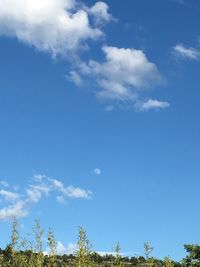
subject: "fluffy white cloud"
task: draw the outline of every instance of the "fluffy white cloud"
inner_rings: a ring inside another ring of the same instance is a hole
[[[94,7],[88,8],[81,7],[75,0],[7,0],[0,0],[0,35],[4,35],[17,38],[18,40],[36,48],[41,51],[49,52],[55,55],[68,55],[68,52],[79,49],[87,39],[96,39],[103,35],[100,27],[92,26],[89,18],[90,14],[95,16],[97,20],[109,21],[108,6],[102,2],[94,4]]]
[[[169,107],[170,104],[168,102],[160,101],[154,99],[150,99],[145,102],[139,103],[138,104],[138,109],[142,111],[147,111],[151,109],[160,110],[158,109],[163,109]]]
[[[101,169],[99,168],[95,168],[94,170],[94,174],[98,176],[101,175]]]
[[[74,254],[77,248],[77,245],[72,243],[70,243],[66,246],[63,245],[62,242],[58,241],[57,244],[56,251],[58,255],[70,254]]]
[[[177,45],[173,47],[173,51],[175,54],[176,55],[183,58],[193,60],[199,60],[200,58],[200,51],[194,48],[190,47],[191,48],[187,48],[182,44],[177,44]]]
[[[100,2],[96,2],[94,6],[89,9],[88,8],[88,13],[94,16],[95,23],[98,25],[102,25],[101,24],[106,22],[107,23],[115,19],[109,14],[108,9],[109,11],[109,6],[104,2],[98,1]]]
[[[69,60],[72,64],[71,70],[67,76],[68,79],[72,81],[78,86],[83,85],[83,76],[87,77],[94,78],[100,89],[97,93],[97,96],[102,99],[107,99],[125,102],[130,101],[135,104],[140,97],[142,90],[162,80],[161,76],[155,64],[150,62],[143,51],[129,48],[123,48],[104,46],[103,51],[105,58],[105,62],[99,62],[91,60],[87,63],[82,63],[78,55],[78,51],[87,47],[87,40],[96,40],[103,36],[102,25],[111,21],[115,20],[109,12],[109,7],[105,2],[97,1],[93,6],[89,7],[77,0],[0,0],[0,36],[6,36],[14,38],[40,51],[49,53],[53,56],[62,56]],[[173,49],[186,55],[190,52],[179,45]],[[193,49],[190,53],[190,57],[197,57],[197,51]],[[44,177],[39,176],[35,179],[42,180]]]
[[[61,243],[63,242],[58,241],[57,244],[56,251],[58,255],[62,255],[67,254],[67,248]]]
[[[30,206],[39,202],[44,197],[50,196],[50,192],[51,193],[55,192],[61,194],[55,199],[60,203],[64,203],[66,198],[71,198],[90,199],[92,195],[92,192],[78,187],[70,186],[66,186],[60,181],[56,179],[52,179],[45,175],[38,175],[33,177],[33,184],[31,183],[28,184],[24,191],[19,194],[15,192],[8,191],[3,189],[0,190],[0,195],[3,199],[1,205],[6,205],[0,209],[0,220],[6,220],[11,218],[15,216],[18,217],[24,217],[29,214]],[[3,204],[4,201],[15,202],[14,204],[9,205]]]
[[[86,76],[91,75],[96,79],[98,84],[101,89],[97,94],[100,98],[115,100],[126,101],[136,101],[140,95],[142,91],[147,88],[152,86],[153,84],[161,82],[162,78],[155,64],[150,62],[147,58],[143,51],[134,49],[126,48],[120,48],[116,47],[104,46],[103,51],[105,55],[105,62],[101,63],[94,61],[90,60],[87,65],[83,63],[79,67],[79,73]]]

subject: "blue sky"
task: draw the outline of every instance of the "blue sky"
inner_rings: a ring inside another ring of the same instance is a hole
[[[0,211],[1,245],[5,246],[9,241],[10,220],[14,215],[19,216],[23,234],[30,230],[35,218],[40,218],[44,228],[53,227],[61,249],[65,251],[76,242],[77,228],[80,224],[87,229],[88,235],[96,251],[110,251],[115,243],[119,241],[124,252],[130,254],[143,253],[143,242],[150,241],[155,248],[153,254],[158,257],[169,255],[174,258],[179,259],[184,256],[183,243],[200,243],[198,232],[200,220],[199,209],[199,185],[200,127],[198,121],[200,110],[199,100],[200,34],[199,20],[200,3],[192,0],[169,0],[165,1],[155,0],[98,1],[45,0],[42,5],[39,1],[25,0],[0,0],[0,164],[1,196]]]

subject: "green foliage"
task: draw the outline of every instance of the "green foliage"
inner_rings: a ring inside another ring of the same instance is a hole
[[[174,266],[173,261],[169,258],[171,257],[166,257],[163,259],[164,267],[173,267]]]
[[[29,234],[27,238],[21,238],[19,232],[19,225],[17,219],[13,217],[10,243],[4,250],[0,249],[0,267],[200,267],[200,245],[185,245],[184,248],[186,249],[187,255],[181,262],[176,262],[168,257],[166,257],[162,260],[152,257],[153,248],[150,243],[144,243],[144,251],[145,257],[141,256],[137,257],[126,257],[122,256],[119,242],[115,245],[113,254],[102,255],[91,251],[91,246],[84,228],[79,227],[77,246],[77,250],[75,255],[56,255],[56,249],[57,245],[53,230],[50,227],[47,237],[47,243],[49,254],[44,256],[43,244],[44,232],[40,225],[40,221],[36,219],[33,229],[33,239]]]
[[[15,218],[17,217],[14,217],[12,222],[12,226],[11,237],[10,244],[13,251],[17,249],[17,247],[19,240],[19,231],[18,227],[19,228],[17,219]]]
[[[48,239],[47,243],[49,250],[50,266],[53,267],[55,266],[55,262],[56,248],[57,244],[55,238],[53,230],[50,228],[48,232],[48,236],[47,241]]]
[[[114,255],[115,257],[114,262],[114,266],[117,267],[123,267],[124,265],[122,259],[121,252],[121,248],[119,242],[117,242],[114,248]]]
[[[184,247],[185,249],[188,254],[183,260],[183,266],[189,267],[190,266],[197,266],[199,267],[200,265],[200,246],[198,245],[184,245]]]
[[[44,259],[43,250],[43,244],[42,240],[44,232],[44,231],[41,227],[40,221],[39,220],[35,220],[35,224],[33,228],[34,238],[35,236],[35,247],[36,259],[37,265],[38,267],[42,267],[43,263],[43,257]]]
[[[145,242],[144,245],[144,253],[146,257],[146,259],[149,259],[153,251],[153,246],[151,246],[151,244],[149,242]]]
[[[87,267],[92,266],[91,257],[91,246],[89,241],[87,238],[86,230],[81,227],[79,227],[78,239],[77,244],[76,261],[76,267]]]

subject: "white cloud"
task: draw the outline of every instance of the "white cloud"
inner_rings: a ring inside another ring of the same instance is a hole
[[[63,242],[58,241],[57,244],[56,251],[58,255],[62,255],[67,254],[67,248],[61,243]]]
[[[62,55],[67,56],[71,52],[80,48],[86,40],[91,39],[95,40],[104,34],[101,29],[95,26],[91,25],[89,16],[95,14],[97,20],[109,21],[109,15],[107,11],[108,8],[106,4],[102,2],[98,2],[92,7],[87,9],[79,6],[75,0],[16,0],[0,0],[0,35],[15,37],[20,41],[34,47],[40,51],[48,52],[54,55]]]
[[[77,248],[77,245],[72,243],[70,243],[66,246],[63,245],[62,242],[58,241],[57,243],[57,247],[56,250],[58,255],[70,254],[74,254]]]
[[[112,20],[116,20],[109,14],[108,9],[109,11],[109,7],[105,2],[99,1],[100,2],[96,2],[94,6],[89,9],[88,10],[89,14],[93,15],[94,17],[95,22],[97,25],[101,25],[101,24],[106,22],[107,23],[111,21]]]
[[[72,0],[0,0],[0,36],[4,36],[13,37],[26,44],[35,48],[40,51],[49,53],[54,56],[60,55],[69,60],[77,59],[77,52],[81,49],[87,47],[87,40],[95,40],[103,36],[102,25],[109,22],[114,19],[109,12],[109,6],[104,2],[98,1],[91,7],[78,3],[80,1]],[[81,68],[71,70],[67,76],[68,79],[72,81],[78,86],[83,84],[82,75],[92,75],[101,89],[97,94],[99,98],[123,101],[130,101],[134,102],[138,97],[142,88],[146,88],[162,79],[155,64],[149,61],[143,51],[134,49],[104,46],[103,51],[106,58],[105,62],[101,63],[91,60],[86,64],[83,63]],[[35,179],[44,179],[39,176]]]
[[[49,178],[49,180],[52,184],[54,187],[55,188],[59,190],[60,191],[64,191],[64,186],[62,182],[56,179],[53,179]]]
[[[63,184],[63,183],[56,179],[50,179],[48,180],[52,183],[53,187],[65,195],[65,196],[75,198],[81,198],[90,199],[92,195],[92,192],[88,190],[83,189],[78,187],[75,187],[71,185],[66,187]]]
[[[5,206],[0,209],[0,220],[6,220],[12,218],[13,216],[20,217],[24,217],[29,214],[30,206],[39,202],[44,197],[50,197],[50,193],[59,193],[60,195],[56,197],[57,202],[61,203],[65,203],[65,198],[70,198],[91,199],[92,193],[91,191],[83,189],[78,187],[70,186],[65,186],[60,180],[50,178],[45,175],[37,175],[37,179],[39,177],[37,180],[35,175],[33,178],[33,184],[30,182],[24,190],[24,192],[20,192],[20,194],[13,192],[4,190],[0,190],[0,194],[3,198],[4,201],[17,202],[11,205],[6,205],[6,203],[0,203]]]
[[[142,93],[143,90],[148,88],[157,83],[161,83],[162,78],[155,64],[150,62],[142,50],[104,46],[102,49],[105,55],[106,60],[102,63],[91,60],[87,64],[83,63],[79,66],[79,73],[85,76],[93,76],[96,80],[100,88],[101,89],[96,93],[99,98],[122,101],[127,101],[136,102]]]
[[[15,201],[20,197],[19,194],[9,191],[5,190],[1,189],[3,190],[0,190],[0,196],[3,196],[4,197],[6,201],[10,201],[11,202]]]
[[[0,210],[0,220],[4,220],[11,219],[14,217],[26,217],[28,214],[27,206],[25,201],[20,200],[15,203],[16,204],[10,205],[1,209]]]
[[[99,168],[95,168],[94,170],[94,174],[98,176],[101,175],[101,169]]]
[[[44,182],[34,185],[36,184],[33,185],[30,185],[30,187],[32,190],[33,191],[37,191],[41,193],[42,194],[48,195],[51,190],[50,186],[46,183]]]
[[[98,82],[103,90],[99,94],[100,97],[102,97],[126,100],[130,100],[134,99],[137,94],[138,89],[147,87],[154,82],[158,82],[161,78],[156,66],[156,65],[148,61],[145,54],[140,50],[120,48],[114,47],[104,46],[103,51],[106,57],[106,62],[101,64],[94,62],[89,62],[94,68],[94,72],[99,75]]]
[[[178,56],[186,59],[195,60],[199,60],[200,58],[200,51],[194,48],[190,47],[191,48],[187,48],[182,44],[177,44],[177,45],[173,47],[173,50],[174,54]]]
[[[81,63],[78,52],[83,49],[87,48],[88,40],[96,40],[103,36],[102,25],[111,21],[115,20],[109,12],[109,7],[105,2],[97,1],[93,6],[89,7],[77,0],[0,0],[0,36],[6,36],[14,38],[42,52],[50,53],[53,56],[61,56],[68,60],[72,63],[71,70],[66,77],[78,86],[82,86],[84,81],[83,77],[93,77],[96,83],[100,88],[97,93],[98,98],[125,102],[129,101],[135,103],[141,95],[143,90],[161,81],[162,79],[157,67],[154,63],[150,62],[143,51],[130,48],[122,48],[107,46],[102,47],[105,58],[105,62],[98,62],[90,59],[88,63]],[[36,179],[42,180],[45,177],[35,176]]]
[[[143,111],[147,111],[153,109],[157,110],[166,108],[170,106],[170,104],[168,102],[160,101],[154,99],[150,99],[145,102],[139,103],[138,102],[138,106],[137,106],[139,110]]]
[[[108,252],[102,251],[97,251],[98,254],[102,256],[111,255],[115,256],[115,253],[111,251],[106,251]]]
[[[80,198],[87,199],[91,199],[92,195],[92,192],[88,190],[85,190],[81,188],[72,186],[67,186],[69,187],[66,187],[64,192],[66,196],[74,198]]]
[[[37,203],[41,198],[42,197],[42,193],[38,190],[34,189],[36,190],[32,189],[27,189],[26,191],[27,195],[27,199],[28,201]]]
[[[66,75],[66,78],[72,82],[77,86],[81,86],[83,84],[83,80],[81,76],[75,71],[70,71],[68,75]]]
[[[34,180],[42,182],[41,181],[46,178],[46,175],[40,174],[34,174],[33,177]]]

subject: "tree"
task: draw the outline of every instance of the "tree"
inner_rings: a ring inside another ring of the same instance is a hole
[[[144,245],[144,252],[146,259],[146,261],[150,267],[153,266],[154,266],[154,263],[155,259],[151,256],[153,255],[151,255],[153,251],[153,247],[149,242],[145,242]]]
[[[114,256],[115,254],[114,266],[118,267],[122,267],[123,265],[123,263],[121,253],[121,248],[119,242],[117,242],[114,248]]]
[[[37,220],[35,220],[35,224],[33,228],[33,232],[35,237],[35,251],[33,252],[37,253],[36,261],[37,263],[37,267],[41,267],[43,264],[43,244],[42,240],[44,232],[42,228],[41,227],[40,222],[37,218]]]
[[[200,266],[200,246],[198,245],[184,245],[184,247],[188,254],[183,260],[183,266]]]
[[[163,259],[164,265],[164,267],[173,267],[174,266],[173,262],[170,257],[166,257]]]
[[[88,267],[92,265],[91,260],[91,246],[89,240],[87,239],[87,235],[85,230],[81,227],[79,227],[78,239],[77,243],[76,260],[76,267]]]
[[[53,230],[50,228],[48,232],[48,236],[47,241],[48,239],[47,243],[49,248],[49,250],[50,266],[53,267],[55,266],[55,260],[56,250],[57,244],[55,240],[55,238]]]
[[[149,242],[145,242],[144,245],[144,253],[146,257],[147,261],[149,259],[153,251],[153,247]]]
[[[10,259],[9,261],[10,263],[13,267],[18,265],[18,261],[19,255],[17,253],[17,249],[19,249],[19,227],[18,222],[15,216],[13,218],[12,224],[12,228],[10,240],[10,246],[7,247],[8,251],[10,250]]]
[[[17,247],[19,240],[19,227],[18,222],[16,218],[17,217],[13,217],[12,226],[11,238],[10,243],[12,249],[14,252],[17,248]]]

